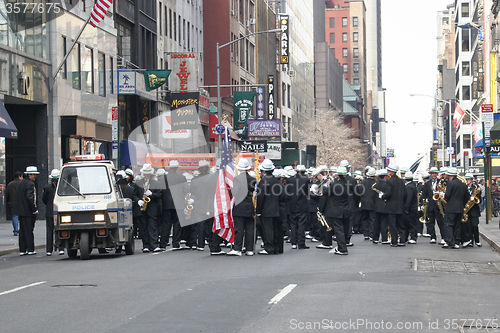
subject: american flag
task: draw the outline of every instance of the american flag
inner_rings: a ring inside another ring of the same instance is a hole
[[[97,0],[91,12],[90,24],[94,27],[98,25],[100,21],[104,19],[107,10],[111,5],[113,0]]]
[[[230,192],[233,187],[234,171],[233,157],[231,150],[231,138],[227,126],[225,132],[225,138],[222,145],[221,163],[219,171],[218,179],[214,203],[214,217],[213,232],[226,240],[230,243],[234,243],[234,229],[232,211],[234,200]]]

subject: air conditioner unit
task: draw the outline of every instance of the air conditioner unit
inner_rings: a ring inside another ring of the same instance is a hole
[[[119,57],[117,57],[117,67],[120,68],[124,68],[126,64],[125,60],[123,58]]]
[[[295,75],[295,71],[292,69],[288,71],[288,75],[291,77],[294,77]]]
[[[249,20],[250,25],[255,25],[256,24],[256,20],[257,19],[253,18]]]

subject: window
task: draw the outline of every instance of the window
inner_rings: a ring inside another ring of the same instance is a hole
[[[177,39],[177,17],[176,12],[173,12],[173,33],[174,41],[178,40]]]
[[[188,20],[187,25],[187,48],[189,52],[190,50],[190,24]]]
[[[354,32],[353,35],[353,42],[358,42],[358,36],[359,36],[358,32]]]
[[[172,38],[172,11],[173,10],[169,9],[169,36],[171,40]],[[175,13],[174,16],[175,18]]]
[[[72,87],[75,89],[81,89],[80,77],[81,65],[80,55],[81,55],[80,47],[80,43],[76,43],[71,53],[71,63],[72,77],[71,75],[72,83]]]
[[[114,92],[114,61],[113,57],[110,57],[110,69],[109,74],[110,90],[110,94],[113,94]]]
[[[462,3],[461,6],[461,17],[469,17],[469,3]]]
[[[359,78],[354,78],[353,80],[353,84],[359,85],[360,83]]]
[[[343,48],[343,58],[347,58],[348,56],[348,49],[347,48]]]
[[[463,61],[462,64],[462,76],[470,76],[470,62],[468,61]]]
[[[282,82],[282,106],[286,106],[286,84]]]
[[[89,48],[85,45],[84,50],[85,50],[83,62],[83,69],[85,77],[85,88],[87,93],[93,93],[94,91],[94,87],[93,66],[94,68],[93,59],[93,49]]]
[[[359,56],[359,49],[357,48],[353,48],[353,58],[358,58]]]
[[[330,42],[331,44],[335,43],[335,33],[330,33]]]
[[[348,73],[348,64],[343,64],[343,73]]]
[[[105,67],[105,56],[104,54],[99,52],[98,55],[98,83],[99,95],[102,96],[106,96]]]
[[[462,100],[470,100],[470,86],[462,86]]]
[[[68,78],[67,77],[67,62],[65,61],[61,70],[61,77],[64,79]],[[66,43],[66,37],[64,36],[62,36],[62,42],[63,52],[63,56],[66,55],[67,46]]]
[[[162,6],[162,2],[159,2],[159,6],[160,10],[158,20],[158,27],[157,29],[159,32],[160,37],[162,34],[163,29],[162,24],[162,10],[161,12]]]
[[[353,17],[353,27],[357,28],[358,26],[358,17]]]
[[[464,135],[463,138],[463,149],[470,149],[471,147],[471,140],[470,135]]]
[[[342,36],[342,40],[345,44],[346,43],[348,42],[347,33],[343,33]]]
[[[470,51],[469,41],[470,35],[470,30],[468,30],[462,29],[462,51]]]
[[[288,94],[287,105],[288,108],[291,108],[291,85],[287,85]]]
[[[335,28],[335,19],[336,18],[332,17],[330,18],[329,19],[329,27],[331,28]]]
[[[359,74],[359,63],[354,63],[353,66],[353,72],[357,74],[358,72]]]
[[[342,27],[347,27],[348,25],[348,21],[347,17],[343,17],[342,20]]]
[[[164,33],[165,37],[168,37],[168,31],[167,26],[168,28],[168,23],[167,17],[168,19],[168,13],[167,6],[165,6],[164,9],[164,27],[161,27],[162,31],[164,28]],[[161,7],[160,8],[161,10]]]
[[[106,194],[111,193],[111,187],[106,166],[86,166],[84,167],[73,167],[65,168],[61,176],[62,180],[61,185],[58,189],[58,196],[78,196],[88,194]]]

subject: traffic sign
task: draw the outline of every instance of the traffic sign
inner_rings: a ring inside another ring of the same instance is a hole
[[[447,147],[447,153],[449,154],[453,154],[454,152],[454,147]]]
[[[221,124],[217,124],[215,128],[217,134],[224,134],[225,130],[225,126]]]

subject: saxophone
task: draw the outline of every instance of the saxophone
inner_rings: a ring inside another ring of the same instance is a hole
[[[419,218],[419,221],[422,223],[427,223],[428,221],[428,207],[429,203],[428,199],[425,199],[423,202],[423,216]]]
[[[461,222],[465,224],[468,220],[468,213],[473,206],[480,203],[480,198],[479,200],[478,196],[481,191],[481,189],[478,185],[478,187],[476,187],[472,195],[466,204],[464,208],[464,211]]]
[[[143,206],[139,209],[142,211],[146,211],[147,205],[151,200],[151,198],[147,196],[146,196],[145,192],[149,189],[149,181],[146,181],[146,185],[144,191],[143,197],[142,199],[144,202]]]
[[[441,196],[439,192],[447,193],[446,192],[446,188],[444,185],[442,180],[438,182],[436,187],[437,191],[437,193],[434,193],[433,198],[433,200],[437,201],[437,204],[441,214],[442,214],[443,218],[445,215],[444,211],[447,203],[444,197]]]
[[[188,193],[185,197],[185,202],[186,206],[185,215],[186,220],[190,220],[192,212],[192,211],[194,207],[193,205],[188,203],[191,198],[191,193]]]
[[[374,183],[371,188],[378,194],[382,193],[382,191],[381,191],[374,186],[378,183]],[[384,203],[385,205],[386,201],[384,198]]]

